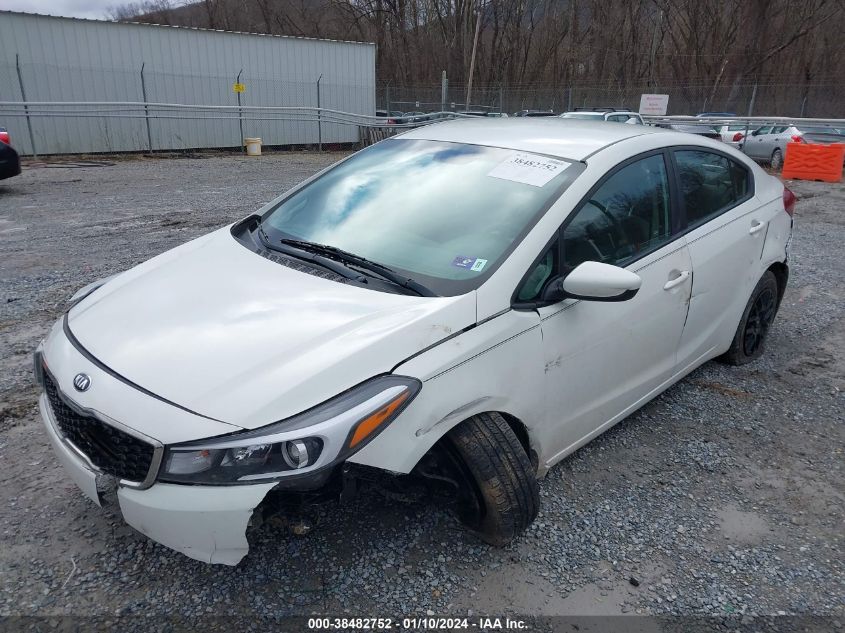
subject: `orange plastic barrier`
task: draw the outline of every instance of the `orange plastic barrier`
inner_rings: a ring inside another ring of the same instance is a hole
[[[827,145],[789,142],[786,147],[786,153],[782,173],[782,178],[832,182],[838,182],[842,179],[843,171],[843,161],[845,161],[845,144],[840,143]]]

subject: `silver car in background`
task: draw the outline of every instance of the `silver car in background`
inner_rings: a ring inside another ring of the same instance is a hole
[[[779,169],[783,166],[787,143],[791,142],[829,144],[845,142],[845,129],[819,125],[809,126],[779,126],[765,125],[754,130],[743,140],[742,151],[751,158],[758,162],[771,164],[772,168]]]

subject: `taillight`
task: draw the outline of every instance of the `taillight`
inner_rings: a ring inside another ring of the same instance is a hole
[[[394,119],[388,119],[387,122],[389,124],[396,124],[396,120]]]
[[[784,187],[783,196],[783,200],[784,208],[787,213],[790,217],[793,217],[795,204],[797,200],[797,198],[793,192],[786,187]]]
[[[798,135],[795,135],[791,136],[791,142],[798,143],[805,143],[805,141],[802,136]]]
[[[0,142],[2,142],[8,145],[11,145],[10,138],[8,132],[4,130],[0,130]]]
[[[744,137],[743,133],[739,132],[737,132],[733,137],[733,142],[737,142],[741,141]]]

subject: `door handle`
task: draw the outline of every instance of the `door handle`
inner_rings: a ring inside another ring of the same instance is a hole
[[[679,272],[678,276],[666,282],[663,288],[665,290],[669,290],[680,285],[686,281],[690,277],[690,272],[686,270]]]
[[[749,230],[749,235],[753,235],[765,228],[766,224],[758,221],[754,219],[751,224],[751,228]]]

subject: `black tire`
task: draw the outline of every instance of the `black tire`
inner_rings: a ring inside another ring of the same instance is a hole
[[[783,155],[781,150],[778,148],[774,150],[771,159],[771,167],[776,170],[780,170],[783,165]]]
[[[738,366],[754,361],[764,353],[767,334],[776,314],[778,306],[778,285],[775,275],[770,271],[766,271],[754,289],[744,311],[729,350],[717,359],[727,364]]]
[[[539,486],[528,455],[513,431],[503,417],[496,413],[483,413],[464,421],[447,434],[446,444],[462,474],[462,490],[459,499],[458,514],[464,524],[472,530],[484,541],[495,546],[504,546],[525,530],[535,520],[539,507]]]

